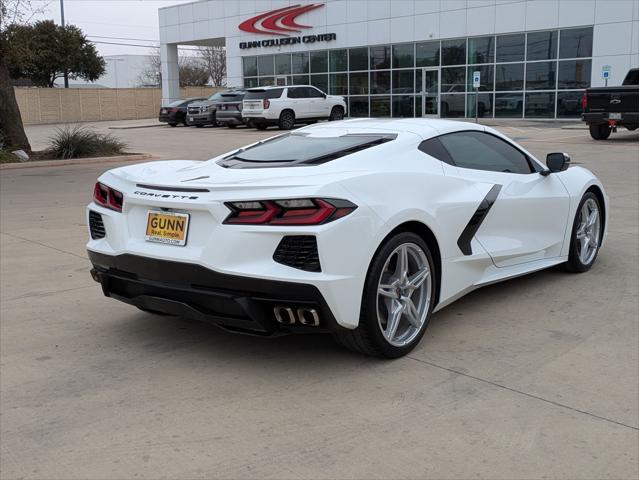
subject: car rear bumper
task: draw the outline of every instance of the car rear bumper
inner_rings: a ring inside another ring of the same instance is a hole
[[[216,120],[220,123],[228,124],[240,125],[244,123],[241,112],[240,111],[232,112],[223,111],[219,111],[216,115]]]
[[[263,117],[265,116],[246,114],[242,113],[242,117],[245,122],[252,122],[253,124],[272,125],[278,125],[278,119],[274,119]]]
[[[177,123],[183,120],[178,119],[175,114],[171,113],[167,114],[160,114],[158,118],[159,122],[172,123]]]
[[[267,280],[220,273],[196,264],[163,260],[128,254],[108,255],[88,250],[88,255],[93,267],[90,275],[101,284],[104,295],[138,307],[214,324],[227,330],[266,336],[289,333],[303,333],[335,331],[340,328],[320,291],[314,285],[276,280]],[[316,312],[319,325],[304,325],[297,321],[292,325],[281,323],[276,319],[275,308],[290,309],[297,319],[300,311],[304,312],[307,320],[313,319],[312,311]]]
[[[582,113],[582,120],[588,124],[608,124],[610,120],[614,120],[617,125],[629,124],[639,124],[639,112],[626,112],[620,113],[622,119],[610,119],[610,112],[593,112],[588,113]]]

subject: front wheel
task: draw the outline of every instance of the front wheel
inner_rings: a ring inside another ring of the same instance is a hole
[[[336,106],[334,107],[333,107],[330,113],[329,120],[330,121],[336,121],[343,120],[344,116],[344,110],[342,107]]]
[[[564,264],[565,270],[575,273],[581,273],[590,269],[594,263],[597,257],[603,235],[602,207],[596,195],[591,192],[587,192],[582,198],[577,210],[573,224],[568,261]]]
[[[295,124],[295,115],[293,111],[289,110],[285,110],[280,114],[279,121],[279,128],[285,130],[289,130],[293,128]]]
[[[172,127],[176,127],[177,125],[177,123],[170,123],[168,124]]]
[[[589,127],[590,134],[593,139],[598,140],[603,140],[608,139],[610,135],[612,130],[607,124],[600,124],[596,125],[592,124]]]
[[[357,352],[379,357],[396,358],[407,354],[419,343],[427,327],[433,309],[437,281],[431,252],[422,238],[416,234],[409,232],[402,232],[392,237],[383,244],[375,255],[368,271],[362,301],[359,324],[356,329],[337,332],[334,337],[343,346]]]

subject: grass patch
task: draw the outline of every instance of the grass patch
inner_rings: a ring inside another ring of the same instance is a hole
[[[67,126],[56,129],[53,135],[49,139],[50,145],[46,152],[50,158],[57,159],[84,158],[120,155],[126,153],[127,144],[111,134],[104,134],[96,132],[89,127],[77,126]]]

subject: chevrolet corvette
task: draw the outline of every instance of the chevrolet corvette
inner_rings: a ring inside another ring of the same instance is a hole
[[[475,288],[554,266],[573,272],[590,270],[606,237],[609,204],[602,183],[588,169],[572,165],[567,153],[548,153],[545,165],[514,141],[489,127],[463,122],[417,119],[354,119],[313,125],[260,141],[205,161],[178,160],[145,163],[113,169],[99,177],[87,212],[90,240],[87,246],[93,280],[100,282],[104,294],[148,312],[205,321],[230,331],[268,336],[316,332],[331,333],[341,345],[364,354],[393,358],[405,355],[419,343],[433,314]]]

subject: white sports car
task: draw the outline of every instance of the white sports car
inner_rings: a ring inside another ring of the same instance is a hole
[[[206,321],[232,331],[268,335],[296,332],[331,332],[342,345],[369,355],[397,357],[408,353],[420,340],[433,313],[475,288],[560,264],[573,273],[591,268],[607,233],[608,201],[601,183],[588,169],[572,166],[566,153],[549,153],[544,165],[522,147],[491,128],[464,122],[414,119],[396,120],[356,119],[308,126],[204,161],[164,161],[115,168],[99,177],[87,215],[91,239],[87,246],[94,279],[101,283],[104,294],[147,311]]]

